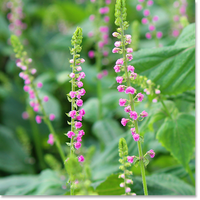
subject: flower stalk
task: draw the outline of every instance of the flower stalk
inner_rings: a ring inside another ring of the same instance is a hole
[[[129,27],[128,22],[124,20],[126,20],[126,11],[125,0],[117,0],[115,8],[115,18],[116,16],[115,24],[120,27],[113,34],[113,36],[121,40],[115,42],[115,48],[113,49],[113,53],[117,53],[122,54],[123,57],[117,60],[114,69],[116,73],[123,72],[125,73],[121,76],[117,76],[116,81],[121,84],[126,82],[126,85],[119,85],[117,88],[119,92],[124,92],[128,95],[128,99],[119,99],[119,106],[126,106],[124,109],[125,112],[129,113],[130,119],[122,118],[121,123],[124,127],[128,122],[132,128],[131,127],[131,131],[134,141],[138,142],[137,143],[139,156],[138,162],[139,160],[140,165],[143,185],[144,195],[148,195],[147,185],[146,181],[145,172],[145,159],[143,155],[141,143],[143,139],[139,133],[138,122],[144,119],[148,114],[145,110],[138,115],[136,111],[134,105],[135,101],[141,102],[143,100],[144,96],[142,93],[134,94],[137,93],[136,89],[131,86],[131,80],[133,80],[138,76],[134,71],[135,67],[128,65],[128,61],[131,61],[133,58],[132,54],[133,50],[132,48],[126,48],[127,45],[131,44],[131,35],[125,35],[124,31]]]

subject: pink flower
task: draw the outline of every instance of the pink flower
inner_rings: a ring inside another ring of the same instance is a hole
[[[81,136],[77,136],[76,139],[77,142],[81,142],[82,141],[82,137]]]
[[[147,152],[150,156],[152,159],[155,155],[155,153],[152,149]]]
[[[35,102],[31,101],[29,102],[31,103],[29,103],[31,107],[34,107],[35,106]]]
[[[44,96],[43,100],[44,102],[48,102],[49,98],[48,96]]]
[[[133,73],[135,72],[131,73],[130,77],[135,79],[137,77],[137,73]]]
[[[69,138],[73,138],[71,137],[75,136],[75,133],[71,131],[68,131],[67,136]]]
[[[78,136],[81,137],[86,134],[85,133],[83,130],[82,131],[81,129],[78,133]]]
[[[128,106],[124,108],[124,111],[128,113],[131,111],[131,108],[129,104]]]
[[[117,32],[113,32],[112,35],[114,37],[118,37],[119,35],[119,33]]]
[[[25,120],[29,118],[29,116],[28,112],[23,112],[22,114],[22,118]]]
[[[127,160],[129,163],[133,163],[134,157],[135,156],[127,156]]]
[[[128,65],[127,70],[128,71],[134,72],[134,68],[135,69],[133,66],[129,65]]]
[[[49,118],[52,122],[55,118],[55,115],[54,114],[50,114],[49,117]]]
[[[24,83],[27,85],[29,85],[31,83],[30,79],[26,79]]]
[[[153,19],[154,22],[156,22],[160,19],[159,18],[158,16],[154,16]]]
[[[80,115],[76,116],[76,120],[82,121],[82,117],[83,116]]]
[[[106,5],[107,4],[110,4],[111,2],[111,0],[105,0]]]
[[[84,72],[80,72],[79,74],[79,78],[80,77],[84,79],[85,77],[86,76]]]
[[[81,58],[80,61],[82,63],[86,62],[85,61],[85,59]]]
[[[154,0],[148,0],[147,3],[148,6],[152,6],[154,2],[152,1]]]
[[[81,71],[82,69],[81,65],[80,67],[79,65],[76,69],[77,71]]]
[[[116,65],[115,64],[114,69],[116,73],[120,72],[121,65],[120,67],[120,65]]]
[[[155,103],[157,102],[157,99],[153,99],[152,102]]]
[[[78,83],[77,81],[77,85],[79,88],[83,87],[83,84],[80,80]]]
[[[108,70],[103,70],[102,72],[104,76],[107,76],[108,74]]]
[[[116,65],[123,65],[124,61],[123,62],[123,58],[121,58],[116,61]]]
[[[103,74],[102,73],[98,73],[97,76],[98,79],[102,79],[103,78]]]
[[[72,118],[75,118],[76,114],[76,110],[73,110],[69,112],[69,116]]]
[[[69,94],[71,98],[75,98],[76,92],[72,91],[71,90]]]
[[[81,143],[80,142],[76,142],[74,145],[76,149],[79,149],[81,147]]]
[[[143,100],[144,96],[142,93],[138,93],[137,95],[138,101],[142,102],[141,101]]]
[[[28,92],[30,88],[28,85],[25,85],[23,88],[25,92]]]
[[[84,96],[86,92],[84,88],[82,88],[79,90],[79,94],[82,96]]]
[[[124,91],[125,85],[119,85],[117,88],[119,92],[124,92],[125,90]]]
[[[125,106],[126,100],[127,99],[124,99],[120,98],[119,101],[119,105],[121,106]]]
[[[148,116],[148,113],[146,111],[142,111],[142,113],[140,113],[140,116],[143,118]]]
[[[136,90],[132,87],[130,85],[128,88],[127,86],[125,93],[128,94],[134,94]]]
[[[47,142],[48,144],[53,145],[54,143],[54,139],[53,134],[49,134],[49,138]]]
[[[95,54],[94,51],[90,50],[88,53],[89,58],[94,58]]]
[[[127,194],[128,193],[131,192],[131,189],[128,187],[127,186],[125,190]]]
[[[146,18],[142,18],[141,22],[143,23],[141,24],[147,24],[148,23],[148,19]]]
[[[38,71],[34,68],[32,69],[31,70],[31,74],[33,75]]]
[[[160,90],[156,89],[155,90],[155,94],[160,94]]]
[[[109,12],[109,7],[103,7],[99,9],[99,13],[101,14],[105,14]]]
[[[127,126],[126,125],[129,121],[129,119],[123,118],[122,117],[121,123],[123,126]]]
[[[175,22],[179,21],[179,16],[177,15],[176,14],[173,18],[173,19]]]
[[[145,9],[143,13],[145,17],[146,16],[149,16],[150,15],[150,11],[147,9]]]
[[[88,35],[88,37],[92,37],[93,36],[93,32],[89,32]]]
[[[150,31],[154,31],[155,30],[155,26],[153,25],[149,25],[149,29]]]
[[[184,15],[186,12],[186,7],[185,6],[181,6],[179,10],[180,14]]]
[[[121,45],[121,41],[117,41],[114,43],[115,47],[120,47]]]
[[[83,105],[83,101],[80,99],[76,100],[76,102],[77,106],[81,107]]]
[[[132,135],[136,134],[135,129],[136,128],[131,128],[131,133]]]
[[[100,32],[105,33],[103,32],[108,32],[109,30],[108,26],[102,26],[99,28]]]
[[[139,141],[140,137],[139,134],[133,134],[133,137],[134,141]]]
[[[174,37],[178,37],[179,33],[179,30],[175,29],[176,30],[173,30],[172,34]]]
[[[84,116],[85,114],[85,110],[83,108],[79,110],[79,114],[80,116]]]
[[[84,158],[81,154],[78,158],[79,163],[80,162],[84,162]]]
[[[120,182],[120,187],[124,187],[125,185],[123,181],[121,184]]]
[[[142,8],[143,8],[141,4],[138,4],[136,7],[137,12],[138,11],[142,10]]]
[[[72,78],[76,77],[75,76],[75,73],[70,73],[69,77],[70,76]]]
[[[127,54],[126,56],[129,61],[131,61],[133,58],[132,54]]]
[[[95,19],[95,15],[90,15],[89,18],[90,21],[93,21]]]
[[[109,16],[105,16],[104,19],[105,22],[109,22],[110,19]]]
[[[40,88],[44,85],[43,84],[42,82],[38,82],[37,87]]]
[[[156,36],[158,37],[156,38],[162,38],[163,34],[162,32],[157,32]]]
[[[127,53],[132,53],[133,51],[133,49],[131,48],[127,48]]]
[[[33,110],[36,112],[40,111],[39,110],[39,106],[34,106]]]
[[[99,48],[103,48],[104,44],[104,42],[100,41],[98,43]]]
[[[42,120],[41,116],[36,115],[35,120],[37,121],[35,122],[39,124],[43,121]]]
[[[120,83],[121,84],[123,80],[123,77],[119,76],[117,76],[116,79],[117,83]]]
[[[137,120],[138,116],[136,111],[130,111],[129,115],[130,113],[130,118],[134,118],[132,119]]]
[[[147,39],[151,39],[152,38],[151,33],[147,32],[145,35]]]
[[[82,123],[81,122],[77,122],[76,120],[75,125],[76,130],[77,129],[82,127]]]

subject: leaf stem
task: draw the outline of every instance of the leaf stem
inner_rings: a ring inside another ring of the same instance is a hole
[[[195,187],[195,180],[192,172],[189,166],[189,165],[188,163],[187,169],[188,173],[193,184]]]
[[[165,104],[161,96],[162,95],[159,95],[159,99],[165,110],[170,119],[172,119],[172,118],[171,114],[170,114],[168,109]]]

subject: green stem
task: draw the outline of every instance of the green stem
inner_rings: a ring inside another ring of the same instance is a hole
[[[168,109],[165,104],[161,96],[159,94],[159,99],[165,110],[170,119],[172,119],[172,118],[171,114],[170,114]]]
[[[60,155],[62,159],[64,165],[65,160],[65,156],[62,150],[60,142],[53,127],[51,122],[50,121],[45,111],[40,98],[39,97],[39,96],[34,84],[32,82],[31,86],[33,89],[41,109],[42,113],[44,117],[44,121],[48,127],[48,128],[50,132],[51,134],[52,132],[55,142],[56,146]]]
[[[31,109],[29,109],[29,113],[31,114],[30,122],[33,136],[34,145],[36,152],[37,157],[39,161],[40,167],[41,170],[45,168],[45,163],[43,157],[44,157],[43,154],[41,146],[41,141],[40,139],[38,127],[35,122],[33,117],[34,115],[33,110]]]
[[[189,175],[194,186],[195,186],[195,180],[192,172],[189,166],[189,165],[188,163],[187,170]]]
[[[138,148],[140,160],[140,164],[142,179],[143,185],[144,195],[148,195],[147,185],[146,183],[145,170],[143,160],[143,155],[142,151],[141,142],[139,141],[136,143],[138,144]],[[124,34],[123,25],[121,24],[120,26],[122,30],[122,36],[121,34],[122,40],[121,38],[122,42],[122,47],[124,62],[125,72],[127,83],[128,88],[130,86],[131,86],[130,80],[127,69],[127,61],[126,54]],[[132,112],[133,111],[135,111],[134,104],[133,96],[130,94],[129,93],[129,98]],[[139,135],[138,124],[137,120],[134,121],[136,133],[138,133]]]

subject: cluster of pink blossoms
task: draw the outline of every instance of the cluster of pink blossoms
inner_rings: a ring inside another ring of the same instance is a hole
[[[100,41],[98,41],[98,47],[102,54],[104,58],[102,60],[103,65],[109,64],[108,63],[108,61],[106,57],[108,56],[108,51],[106,47],[104,46],[107,45],[109,42],[109,28],[107,25],[107,24],[110,20],[109,16],[108,15],[109,11],[109,7],[107,5],[111,4],[111,0],[105,0],[105,6],[100,8],[99,8],[98,12],[99,12],[101,18],[99,19],[95,19],[98,17],[93,14],[89,16],[89,20],[95,23],[101,23],[98,33],[97,32],[95,33],[92,31],[89,32],[88,35],[90,38],[95,36],[95,34],[98,34],[98,38],[100,38]],[[97,74],[97,78],[100,79],[101,79],[105,76],[107,76],[108,72],[107,70],[103,70],[103,71]],[[94,58],[95,56],[95,52],[94,50],[90,50],[88,53],[89,58]],[[91,0],[92,3],[99,3],[95,1],[97,0]]]
[[[174,37],[178,37],[180,33],[180,32],[183,28],[183,27],[180,22],[180,18],[183,16],[187,17],[186,13],[186,9],[188,4],[187,5],[187,0],[181,0],[179,1],[174,1],[173,5],[174,9],[175,13],[174,11],[173,19],[174,23],[172,29],[172,36]]]
[[[33,59],[29,58],[24,62],[23,62],[19,59],[16,60],[16,66],[20,68],[21,68],[22,72],[19,73],[19,77],[23,79],[24,81],[24,88],[23,86],[24,91],[28,93],[29,95],[30,102],[29,103],[30,105],[36,113],[38,113],[43,110],[41,103],[42,103],[37,94],[36,88],[40,89],[41,87],[42,89],[43,83],[39,81],[35,87],[34,82],[33,84],[34,77],[33,75],[38,71],[34,68],[31,68],[31,69],[27,66],[33,61],[31,60]],[[38,115],[37,114],[35,118],[36,122],[36,123],[40,124],[42,121],[43,116]],[[55,115],[53,114],[49,114],[49,120],[53,121],[55,119]],[[23,112],[22,116],[25,120],[26,119],[28,118],[28,114],[27,112]],[[44,96],[43,99],[43,103],[48,102],[49,98],[48,96]]]
[[[78,90],[74,91],[70,91],[68,95],[70,98],[72,102],[73,100],[76,104],[76,107],[80,107],[83,106],[83,100],[80,98],[85,95],[86,92],[84,88],[82,88],[83,86],[83,84],[81,80],[85,78],[85,73],[80,71],[82,70],[82,67],[80,65],[80,63],[84,63],[85,61],[82,57],[81,59],[77,59],[75,64],[76,64],[75,68],[71,74],[69,76],[73,79],[75,80],[74,85],[74,86],[79,88]],[[73,124],[70,125],[75,127],[75,130],[73,131],[68,131],[68,134],[67,132],[66,136],[71,139],[73,138],[74,143],[73,144],[75,149],[79,149],[81,146],[82,136],[86,134],[85,133],[83,130],[80,130],[82,126],[82,118],[85,114],[85,110],[83,108],[78,110],[77,111],[74,107],[74,110],[71,110],[68,114],[69,117],[71,117]],[[78,158],[79,163],[84,161],[84,158],[81,154]],[[72,59],[71,58],[70,63],[74,63],[74,60]]]
[[[148,25],[148,27],[150,32],[147,32],[145,36],[146,36],[147,39],[151,39],[154,35],[155,33],[155,37],[159,38],[158,39],[162,38],[163,34],[161,31],[156,31],[156,24],[155,26],[156,22],[160,19],[159,18],[158,16],[154,16],[152,17],[149,9],[147,8],[153,5],[154,1],[152,0],[138,0],[139,4],[136,6],[136,10],[141,11],[143,11],[143,14],[144,16],[141,21],[143,25],[144,24]]]
[[[148,115],[147,111],[143,111],[139,114],[135,111],[131,109],[130,101],[129,100],[120,98],[119,101],[119,105],[125,107],[124,110],[127,113],[129,113],[130,119],[122,118],[121,120],[121,124],[125,127],[127,123],[131,121],[138,120],[140,116],[142,118],[149,116]],[[138,103],[142,101],[144,97],[145,96],[141,93],[136,94],[136,89],[131,86],[122,85],[122,83],[127,81],[126,78],[126,72],[124,75],[116,77],[116,82],[120,84],[117,88],[119,92],[124,92],[127,94],[135,95],[134,100],[137,99]],[[130,65],[127,66],[127,69],[123,66],[124,62],[124,58],[121,58],[116,61],[116,66],[115,64],[114,69],[116,73],[127,70],[127,72],[130,80],[134,79],[138,76],[137,75],[134,71],[134,66]],[[116,41],[114,44],[115,46],[112,51],[114,53],[118,53],[122,51],[121,47],[122,47],[121,41]],[[133,50],[132,48],[126,48],[126,59],[130,62],[133,58],[132,54]],[[140,135],[135,132],[135,128],[131,128],[131,132],[135,141],[139,141]],[[131,43],[131,35],[125,35],[126,41],[125,40],[125,45],[127,45]],[[119,33],[115,31],[112,35],[115,37],[121,37]]]
[[[26,29],[27,27],[26,23],[23,23],[22,20],[24,19],[24,15],[22,11],[22,8],[23,4],[21,0],[14,0],[7,2],[6,7],[12,11],[6,15],[10,23],[9,26],[10,31],[14,33],[15,35],[20,36],[22,34],[22,30]]]

